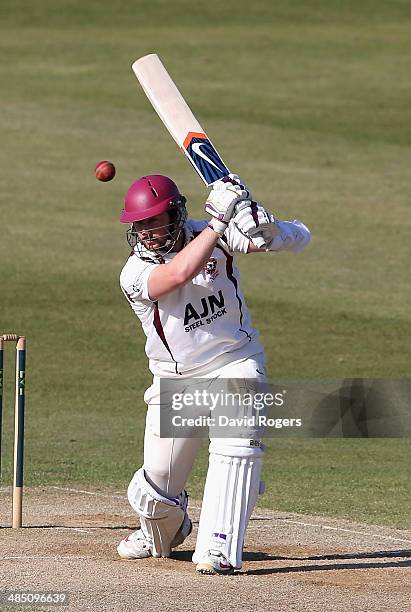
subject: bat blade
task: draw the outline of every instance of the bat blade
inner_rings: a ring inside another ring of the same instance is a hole
[[[210,186],[216,181],[228,175],[230,172],[214,146],[197,120],[159,58],[157,54],[149,54],[137,60],[132,64],[132,68],[145,93],[158,115],[177,144],[192,164],[206,185]]]

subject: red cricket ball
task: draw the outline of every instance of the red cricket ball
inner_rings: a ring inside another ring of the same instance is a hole
[[[102,160],[96,165],[95,170],[95,174],[97,179],[101,181],[105,182],[109,181],[113,179],[116,173],[115,166],[111,162],[106,160]]]

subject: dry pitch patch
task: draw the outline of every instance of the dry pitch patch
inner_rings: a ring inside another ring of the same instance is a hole
[[[309,610],[318,611],[375,611],[408,609],[410,593],[410,563],[411,533],[403,531],[336,520],[256,509],[248,531],[243,568],[233,576],[197,576],[191,561],[199,513],[199,504],[192,499],[189,508],[195,523],[193,533],[175,553],[172,559],[123,561],[116,555],[116,544],[131,529],[136,529],[137,520],[129,508],[124,491],[92,490],[47,487],[26,490],[24,497],[24,529],[10,530],[10,489],[0,488],[1,529],[0,534],[0,586],[2,590],[28,590],[69,591],[70,606],[38,609],[68,610],[197,610],[208,612],[224,612],[228,610],[291,611]]]

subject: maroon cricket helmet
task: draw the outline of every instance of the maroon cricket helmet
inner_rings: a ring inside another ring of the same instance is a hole
[[[178,207],[185,204],[186,199],[179,191],[175,183],[168,177],[161,175],[149,175],[142,177],[131,185],[126,194],[125,199],[125,206],[120,215],[120,221],[123,223],[132,223],[136,221],[141,221],[160,214],[167,211],[172,212]]]

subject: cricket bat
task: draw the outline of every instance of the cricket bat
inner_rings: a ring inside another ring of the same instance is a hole
[[[199,123],[165,68],[157,54],[149,54],[137,60],[132,64],[132,68],[145,93],[150,101],[154,109],[179,147],[192,164],[206,185],[211,186],[214,182],[227,176],[230,172],[212,143]]]

